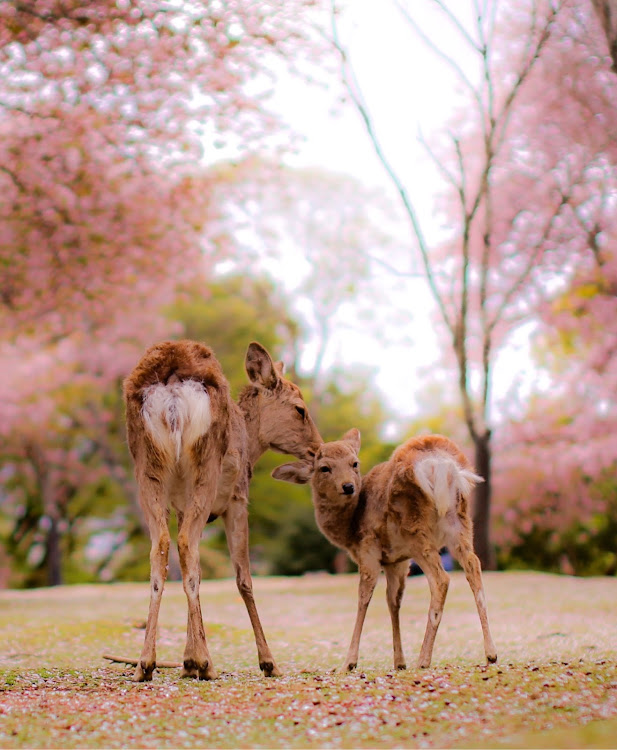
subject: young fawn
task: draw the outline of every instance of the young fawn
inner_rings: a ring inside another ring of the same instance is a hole
[[[427,626],[418,661],[418,667],[429,667],[433,648],[449,585],[449,577],[441,565],[439,551],[445,544],[462,566],[474,595],[483,633],[486,659],[494,663],[497,657],[489,626],[479,560],[473,551],[471,522],[467,505],[474,485],[483,479],[473,472],[468,461],[450,439],[437,435],[410,439],[396,449],[388,461],[376,466],[361,480],[359,466],[360,432],[353,428],[339,441],[323,444],[312,461],[302,461],[277,467],[271,474],[277,479],[302,484],[310,481],[317,524],[326,537],[334,544],[346,550],[359,567],[360,579],[356,622],[344,669],[351,670],[356,667],[363,623],[381,568],[386,572],[387,599],[392,625],[395,668],[406,669],[401,642],[399,612],[411,558],[417,561],[426,575],[431,595]]]
[[[280,674],[263,633],[253,595],[249,561],[248,530],[248,489],[254,463],[268,448],[304,459],[314,456],[321,439],[305,405],[299,388],[283,377],[283,364],[273,362],[268,352],[259,343],[250,343],[244,364],[251,383],[241,394],[237,405],[231,398],[229,385],[210,347],[193,341],[163,342],[148,349],[124,384],[128,440],[135,467],[140,503],[151,534],[151,595],[143,649],[133,678],[137,681],[151,680],[156,664],[156,628],[167,568],[170,539],[168,520],[171,506],[178,518],[178,547],[184,588],[189,606],[183,676],[210,679],[217,677],[206,643],[199,596],[200,577],[199,542],[205,524],[221,515],[236,576],[237,585],[247,609],[256,640],[260,667],[267,676]]]

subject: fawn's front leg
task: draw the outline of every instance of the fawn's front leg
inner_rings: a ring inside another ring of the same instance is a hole
[[[360,579],[359,583],[357,613],[355,625],[347,656],[343,666],[343,671],[350,671],[356,668],[358,659],[359,645],[363,626],[367,610],[373,594],[378,578],[380,570],[380,563],[376,560],[369,560],[365,561],[361,560],[359,564]]]

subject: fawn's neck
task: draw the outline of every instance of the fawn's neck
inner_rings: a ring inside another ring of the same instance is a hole
[[[317,524],[327,538],[335,545],[348,550],[353,545],[361,507],[359,496],[335,506],[325,497],[321,497],[314,492],[313,499]]]

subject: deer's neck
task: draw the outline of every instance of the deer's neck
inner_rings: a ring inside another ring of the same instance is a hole
[[[362,505],[359,497],[347,501],[343,504],[334,506],[327,498],[313,493],[313,501],[317,524],[327,538],[338,547],[348,550],[353,546],[360,516],[362,511]]]
[[[248,459],[252,468],[269,446],[260,440],[260,415],[258,393],[256,388],[247,387],[241,394],[237,402],[245,424],[247,436]]]

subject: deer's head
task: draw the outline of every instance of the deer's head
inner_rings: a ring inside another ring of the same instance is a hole
[[[264,449],[268,448],[281,453],[293,455],[301,459],[312,459],[323,441],[309,413],[299,387],[284,377],[284,366],[282,362],[274,362],[266,349],[256,342],[252,342],[248,347],[245,364],[247,373],[253,387],[244,397],[252,400],[253,406],[247,419],[258,418],[258,439]]]

